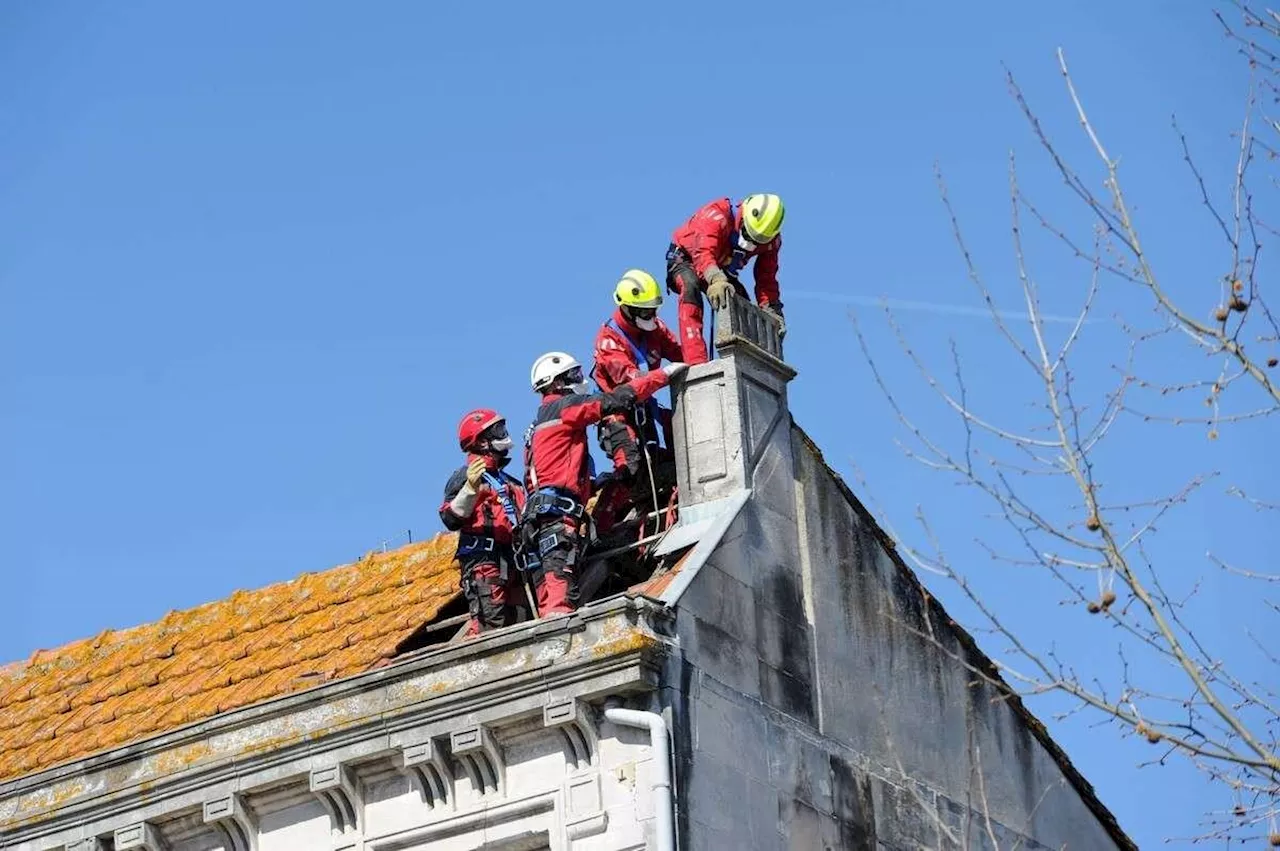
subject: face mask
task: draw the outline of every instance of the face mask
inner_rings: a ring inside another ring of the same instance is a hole
[[[496,454],[505,454],[512,448],[512,442],[511,437],[507,436],[500,439],[495,439],[490,442],[490,450]]]
[[[655,319],[648,319],[636,318],[633,323],[640,329],[646,331],[651,331],[656,329],[657,323]]]
[[[570,385],[570,388],[575,395],[587,395],[589,391],[589,385],[587,381],[583,380]]]

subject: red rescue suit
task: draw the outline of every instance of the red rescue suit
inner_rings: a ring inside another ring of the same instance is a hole
[[[525,509],[526,495],[520,480],[500,470],[487,470],[484,483],[477,493],[469,515],[460,518],[454,511],[453,502],[467,482],[467,464],[453,472],[447,483],[439,513],[445,528],[460,533],[455,558],[461,566],[461,586],[468,601],[471,617],[466,634],[477,634],[485,630],[514,624],[518,616],[518,606],[526,602],[514,555],[515,527]],[[485,456],[468,454],[467,463]]]
[[[610,414],[623,413],[636,404],[645,402],[669,382],[666,373],[660,370],[643,375],[602,394],[578,395],[547,394],[543,398],[526,442],[526,485],[529,495],[526,527],[525,555],[536,555],[542,563],[531,571],[540,615],[573,612],[580,603],[576,567],[583,548],[581,533],[586,522],[585,505],[592,495],[593,473],[588,444],[588,428]]]
[[[745,249],[738,238],[741,228],[741,209],[735,208],[729,198],[722,198],[704,206],[674,232],[667,254],[667,285],[670,292],[680,293],[679,313],[679,333],[684,362],[692,364],[707,362],[708,354],[703,334],[703,291],[707,285],[705,274],[714,265],[725,273],[742,297],[747,298],[746,288],[739,282],[739,275],[747,262],[754,258],[755,301],[761,306],[768,305],[780,311],[782,307],[777,276],[781,243],[780,235],[764,245],[749,244]]]
[[[594,363],[591,375],[602,391],[607,393],[647,372],[658,369],[663,361],[677,362],[682,358],[681,347],[676,337],[660,319],[656,319],[657,328],[647,331],[641,329],[624,316],[621,309],[616,309],[610,321],[602,326],[595,340]],[[671,445],[670,428],[670,412],[651,401],[630,411],[605,416],[599,427],[600,447],[612,461],[617,476],[631,478],[639,472],[642,461],[641,434],[648,443],[656,443],[658,426],[662,427],[667,447]]]

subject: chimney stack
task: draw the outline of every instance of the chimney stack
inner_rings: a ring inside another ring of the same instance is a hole
[[[778,320],[744,298],[732,298],[728,306],[714,312],[716,360],[689,368],[674,395],[673,431],[681,508],[715,500],[757,485],[758,470],[766,454],[776,461],[782,455],[790,462],[790,423],[786,387],[797,372],[783,361]],[[778,452],[766,453],[769,446],[776,443]]]

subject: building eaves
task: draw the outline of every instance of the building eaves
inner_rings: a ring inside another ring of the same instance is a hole
[[[654,687],[667,644],[667,610],[651,601],[619,596],[587,606],[572,615],[527,622],[468,641],[421,650],[383,667],[239,709],[157,736],[0,783],[0,845],[49,837],[86,822],[102,833],[117,825],[160,816],[195,804],[212,789],[247,790],[303,773],[312,760],[366,758],[394,748],[400,737],[445,734],[459,723],[482,723],[540,711],[549,693],[577,693],[581,699]]]

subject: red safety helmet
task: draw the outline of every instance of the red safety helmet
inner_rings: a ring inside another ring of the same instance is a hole
[[[458,428],[458,435],[460,447],[463,451],[469,451],[476,443],[484,431],[494,425],[505,421],[503,417],[495,411],[490,409],[477,409],[467,413],[462,419]]]

